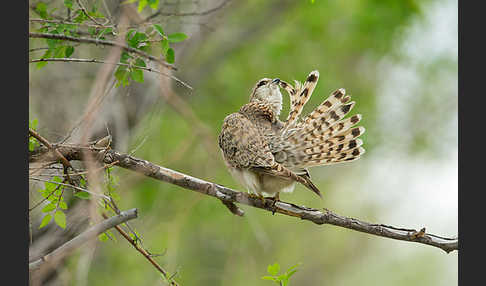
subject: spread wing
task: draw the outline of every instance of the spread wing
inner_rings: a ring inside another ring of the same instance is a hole
[[[302,184],[320,196],[319,190],[310,182],[310,178],[296,174],[282,165],[276,162],[270,146],[267,141],[265,136],[260,129],[255,126],[250,120],[240,113],[233,113],[225,118],[219,138],[219,145],[227,162],[234,167],[248,169],[257,173],[279,177],[285,179],[296,181]]]
[[[227,162],[234,167],[240,168],[263,167],[269,167],[273,166],[275,162],[269,146],[265,140],[265,138],[260,130],[246,117],[240,113],[233,113],[225,118],[219,138],[219,145]]]

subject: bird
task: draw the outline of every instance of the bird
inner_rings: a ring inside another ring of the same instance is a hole
[[[257,81],[250,94],[249,102],[243,105],[238,111],[225,117],[218,138],[218,142],[225,164],[233,178],[246,188],[250,194],[261,198],[268,197],[277,201],[281,192],[292,192],[298,182],[322,198],[322,193],[311,180],[308,168],[313,167],[357,160],[366,151],[362,147],[363,141],[357,138],[365,132],[364,126],[354,127],[363,117],[359,114],[344,118],[355,105],[355,101],[349,102],[351,97],[345,94],[345,89],[341,88],[335,91],[325,100],[304,118],[300,117],[304,107],[314,90],[319,78],[319,72],[315,69],[307,77],[304,83],[295,80],[295,86],[277,78],[263,78]],[[282,108],[283,97],[280,89],[286,90],[290,99],[290,110],[285,122],[279,119]]]

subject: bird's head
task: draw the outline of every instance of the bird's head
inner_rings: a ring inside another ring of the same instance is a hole
[[[280,87],[279,85],[281,81],[277,78],[273,79],[267,78],[263,78],[256,83],[254,87],[250,96],[250,102],[263,102],[267,103],[271,106],[274,113],[278,117],[281,111],[282,107],[282,95],[280,91]]]

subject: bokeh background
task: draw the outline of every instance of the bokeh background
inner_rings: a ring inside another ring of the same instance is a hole
[[[320,70],[320,80],[304,111],[309,112],[337,88],[344,87],[357,103],[351,113],[363,114],[365,156],[354,162],[310,169],[313,180],[325,195],[322,201],[299,185],[292,194],[281,194],[281,200],[316,208],[328,208],[340,214],[371,222],[418,229],[426,226],[427,232],[450,237],[458,234],[457,196],[458,188],[457,64],[458,60],[457,0],[404,1],[351,0],[347,1],[230,1],[220,9],[207,15],[183,16],[162,16],[156,19],[168,32],[185,32],[190,38],[175,45],[178,72],[174,74],[192,86],[193,92],[173,82],[174,92],[187,103],[180,111],[161,94],[157,75],[145,72],[145,82],[114,89],[103,103],[99,124],[110,126],[116,149],[184,173],[239,190],[243,190],[230,176],[223,163],[217,145],[217,137],[224,117],[246,103],[253,84],[262,77],[278,77],[289,82],[305,79],[310,70]],[[332,226],[322,226],[244,206],[245,218],[233,216],[218,200],[116,168],[120,209],[139,208],[139,218],[130,223],[140,235],[144,246],[153,253],[164,253],[156,260],[173,274],[181,285],[273,285],[263,279],[268,265],[278,262],[283,270],[302,262],[289,285],[458,285],[458,251],[447,254],[438,248],[377,237]],[[86,64],[51,63],[40,70],[31,65],[29,71],[29,115],[39,120],[39,132],[54,141],[63,137],[82,113],[100,65]],[[77,250],[57,271],[59,285],[164,285],[155,269],[124,240],[119,238],[113,241],[98,242],[94,248]],[[205,0],[159,1],[163,10],[180,12],[203,11],[219,5],[221,1]],[[107,49],[93,46],[80,49],[75,56],[86,58],[103,56]],[[116,7],[119,1],[103,1],[109,7]],[[40,216],[32,222],[34,230],[41,220]],[[286,97],[283,115],[289,110]],[[141,15],[150,15],[152,11],[145,9]],[[31,201],[37,198],[35,192],[31,192]]]

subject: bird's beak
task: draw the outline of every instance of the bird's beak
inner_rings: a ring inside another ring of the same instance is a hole
[[[278,78],[274,78],[276,79],[273,79],[271,83],[273,84],[277,84],[280,83],[280,79]]]

